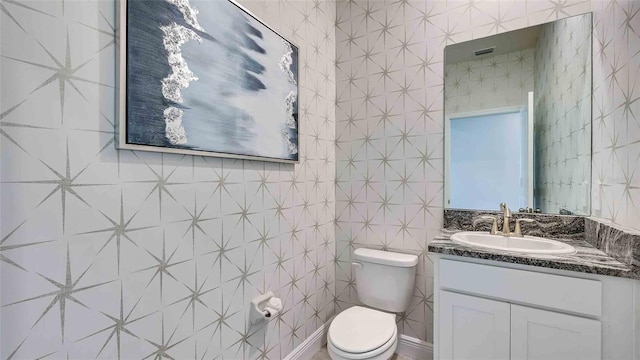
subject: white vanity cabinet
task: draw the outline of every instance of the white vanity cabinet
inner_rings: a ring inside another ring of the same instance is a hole
[[[601,359],[601,322],[596,320],[523,306],[511,305],[511,359],[538,359],[589,360]]]
[[[441,290],[438,308],[440,315],[440,326],[436,328],[440,335],[440,359],[483,359],[506,360],[510,359],[510,304],[502,302]]]
[[[470,259],[448,255],[436,255],[434,264],[435,306],[434,359],[446,360],[501,359],[554,360],[640,359],[635,343],[638,332],[634,323],[638,317],[640,310],[634,300],[635,280],[540,268],[486,260]]]

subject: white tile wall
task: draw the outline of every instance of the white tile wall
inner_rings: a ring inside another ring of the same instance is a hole
[[[443,48],[447,45],[594,10],[594,102],[593,214],[625,226],[640,228],[640,104],[637,84],[640,65],[640,3],[632,1],[462,0],[339,1],[271,1],[241,2],[301,47],[301,105],[302,163],[296,166],[115,151],[113,147],[114,103],[114,1],[53,1],[2,0],[0,53],[2,76],[0,114],[2,223],[0,227],[2,358],[137,358],[146,356],[248,358],[282,358],[333,313],[333,302],[341,309],[357,301],[349,263],[353,247],[365,246],[414,252],[422,256],[417,285],[410,311],[398,318],[402,333],[432,342],[432,272],[425,246],[442,224]],[[273,288],[285,299],[286,313],[264,331],[246,326],[247,301],[253,294]]]
[[[301,124],[302,157],[299,166],[114,150],[115,96],[115,1],[52,1],[2,0],[0,4],[1,38],[1,98],[0,113],[2,220],[0,231],[0,270],[2,275],[0,357],[16,359],[40,358],[61,359],[223,358],[228,359],[282,359],[333,314],[334,278],[334,102],[335,3],[328,1],[241,1],[246,7],[300,46]],[[248,325],[249,299],[270,289],[284,300],[284,314],[266,327]]]
[[[589,215],[591,174],[591,85],[592,49],[591,34],[592,20],[590,16],[576,16],[543,26],[541,30],[535,52],[535,86],[534,137],[536,153],[535,170],[535,205],[546,213],[559,213],[562,208],[576,214]]]
[[[640,229],[640,47],[640,3],[636,1],[593,1],[594,23],[593,72],[593,111],[592,214],[616,224],[635,229]]]
[[[378,1],[352,0],[338,3],[336,30],[337,99],[336,104],[337,130],[336,151],[337,180],[336,185],[336,241],[338,261],[336,268],[337,307],[341,309],[357,302],[352,275],[349,264],[353,247],[366,246],[422,253],[422,263],[413,302],[408,313],[398,319],[402,333],[432,342],[432,279],[431,264],[425,250],[428,242],[441,227],[443,198],[442,144],[443,76],[443,50],[446,45],[572,16],[594,10],[594,103],[593,214],[627,227],[640,228],[640,82],[640,3],[636,1],[604,0],[582,1],[513,0],[487,1],[465,0],[422,0]]]
[[[454,64],[445,65],[445,107],[448,115],[459,113],[519,106],[526,106],[529,92],[534,90],[534,48],[485,57],[480,60],[465,61]]]

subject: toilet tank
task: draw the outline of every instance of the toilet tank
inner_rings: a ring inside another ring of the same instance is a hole
[[[390,312],[404,312],[409,307],[415,284],[415,276],[418,259],[416,255],[398,253],[362,248],[354,250],[354,260],[356,287],[359,299],[364,305]]]

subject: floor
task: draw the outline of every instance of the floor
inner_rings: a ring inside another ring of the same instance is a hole
[[[325,345],[318,353],[317,352],[311,360],[330,360],[330,358]],[[410,358],[403,356],[395,354],[394,355],[391,359],[392,360],[411,360]]]

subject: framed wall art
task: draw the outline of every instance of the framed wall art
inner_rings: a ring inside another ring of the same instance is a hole
[[[298,47],[277,33],[236,2],[229,0],[121,0],[119,12],[120,39],[119,50],[119,114],[117,147],[121,149],[150,151],[286,162],[298,162]]]

